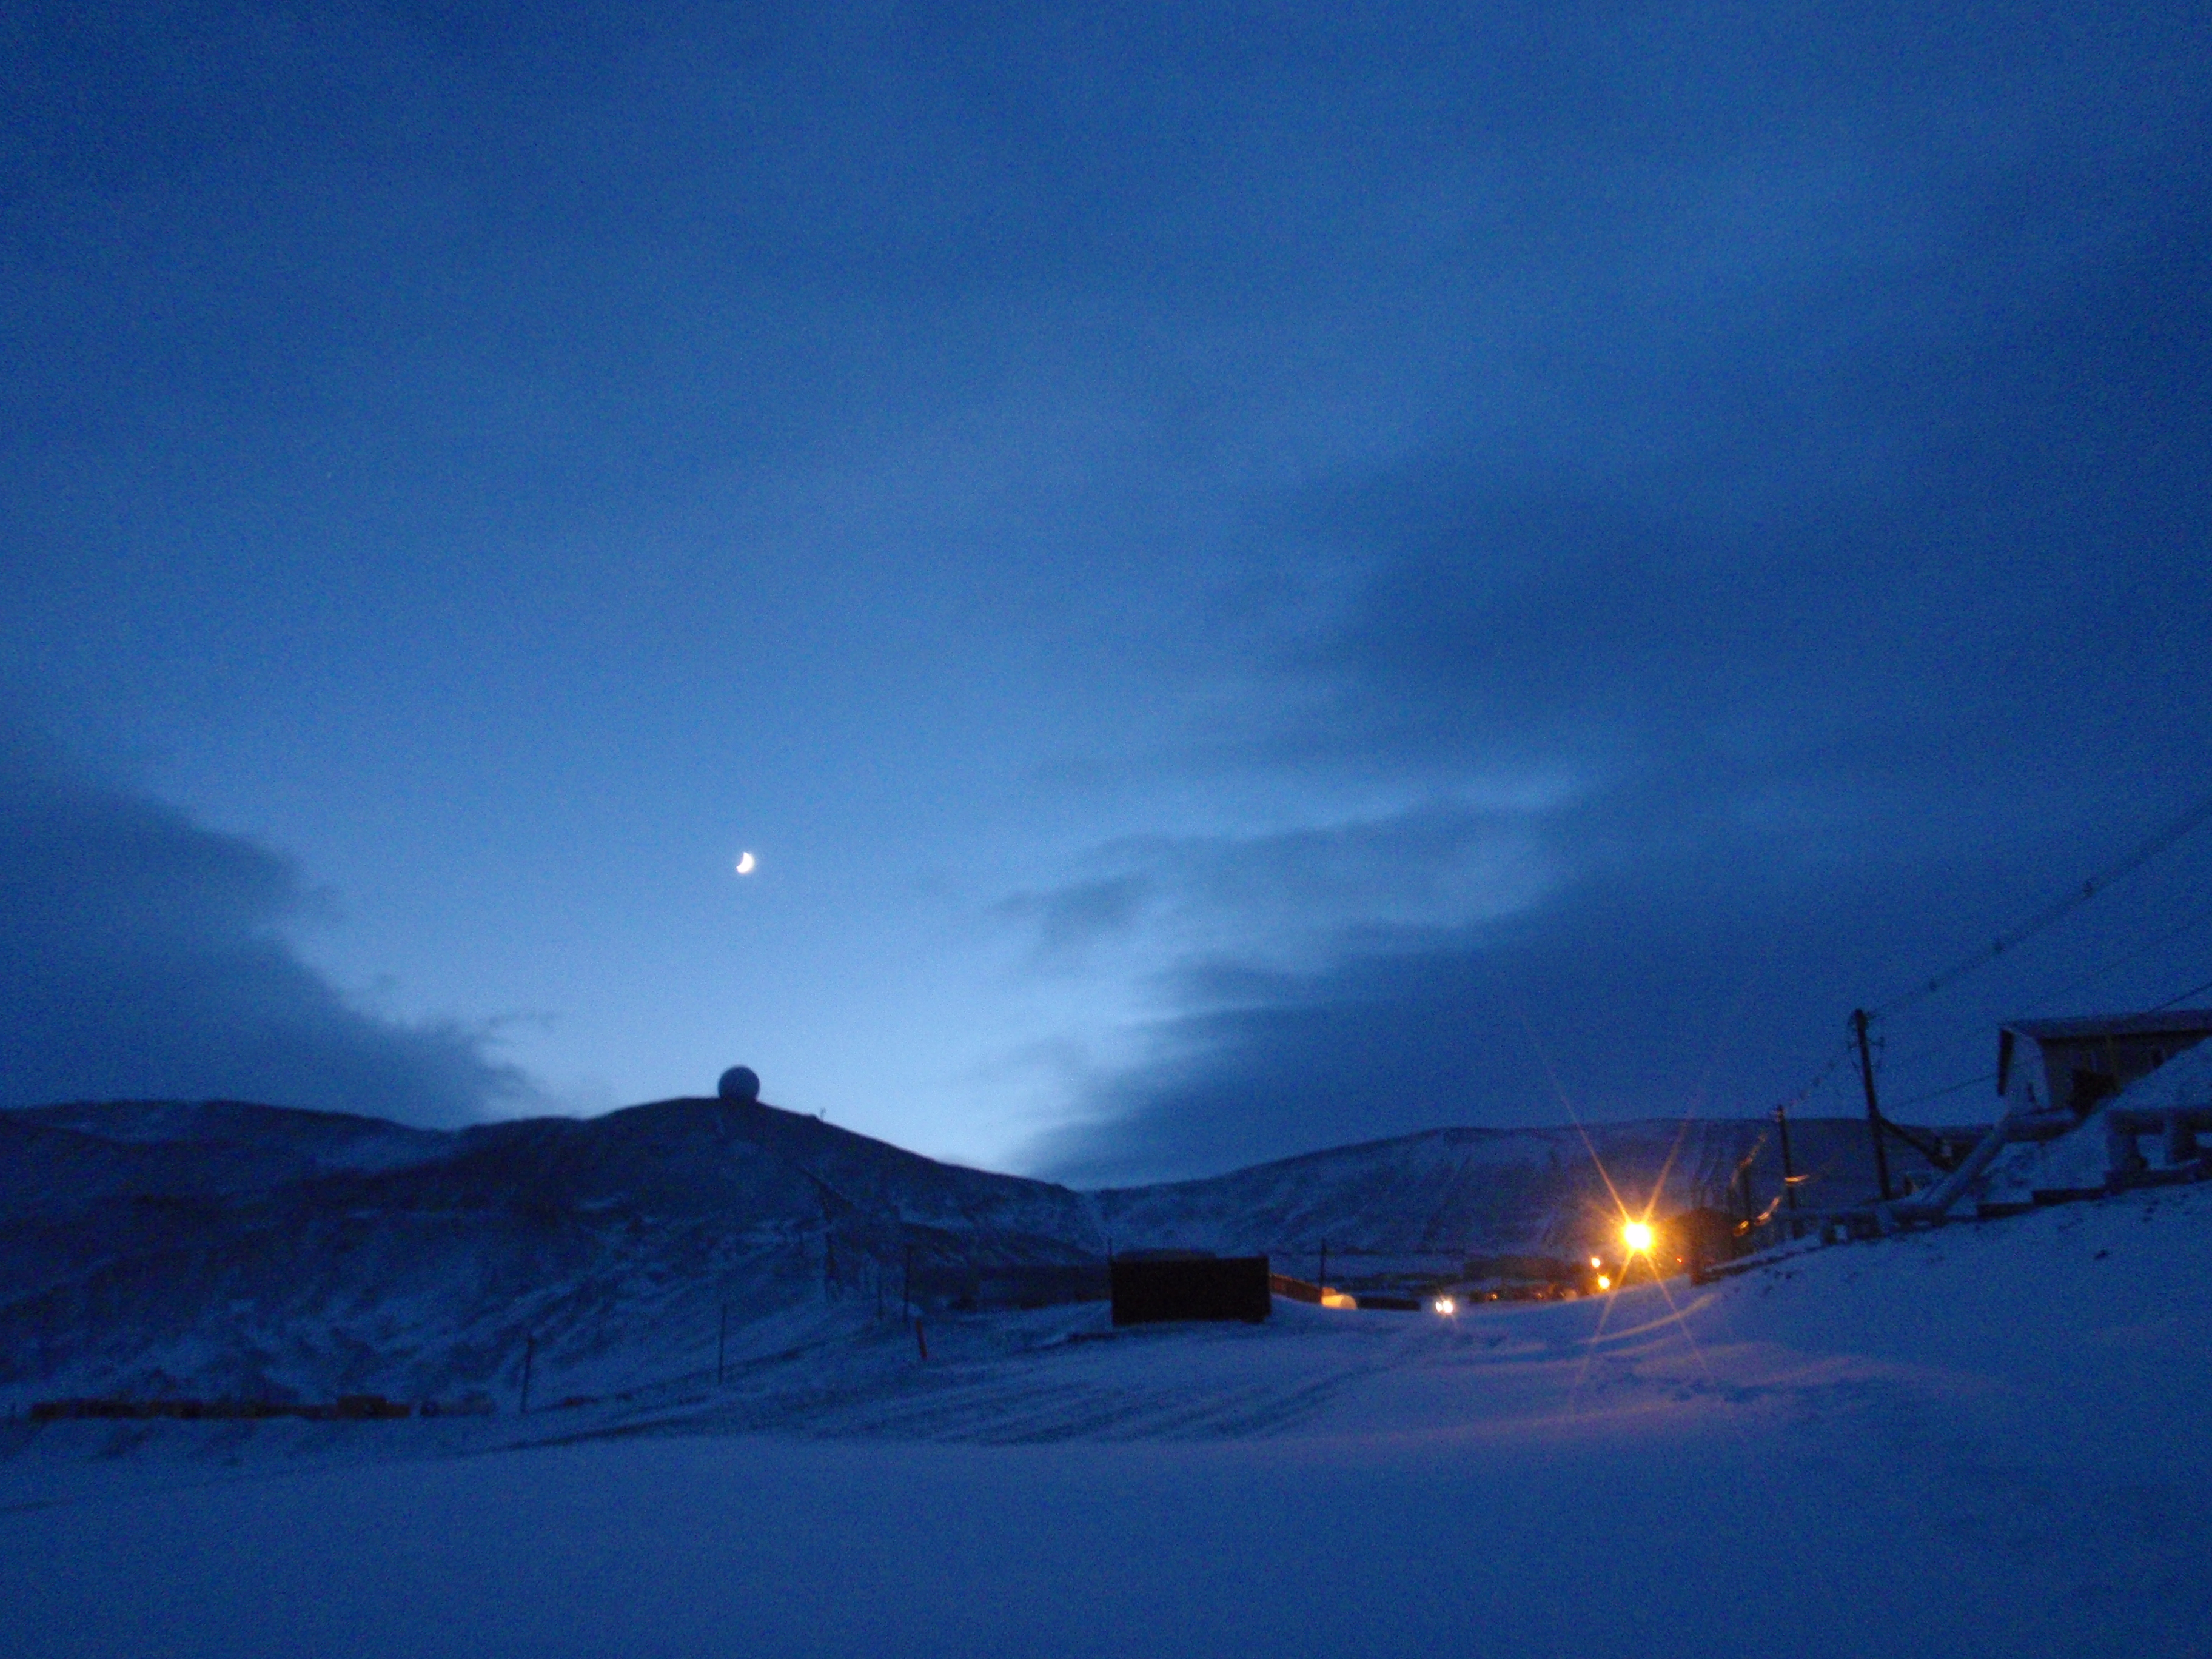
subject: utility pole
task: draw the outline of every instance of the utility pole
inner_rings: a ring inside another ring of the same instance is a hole
[[[1785,1106],[1778,1105],[1773,1110],[1778,1129],[1784,1186],[1784,1202],[1792,1212],[1798,1207],[1795,1194],[1795,1174],[1789,1134]]]
[[[1793,1218],[1798,1204],[1796,1195],[1796,1180],[1791,1152],[1787,1121],[1786,1105],[1778,1105],[1773,1109],[1778,1129],[1784,1175],[1784,1202],[1793,1216],[1790,1224],[1790,1236],[1794,1239],[1802,1237],[1802,1224]]]
[[[1869,1038],[1869,1015],[1864,1009],[1855,1010],[1852,1018],[1861,1062],[1863,1082],[1881,1197],[1884,1202],[1891,1201],[1893,1196],[1881,1133],[1882,1124],[1872,1069]]]

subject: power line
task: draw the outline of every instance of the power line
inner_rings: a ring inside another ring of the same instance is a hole
[[[2192,914],[2179,925],[2158,935],[2142,945],[2112,959],[2088,973],[2039,1000],[2045,1006],[2072,993],[2112,970],[2180,937],[2212,917],[2212,906],[2207,906]]]
[[[1794,1109],[1800,1106],[1829,1080],[1850,1056],[1852,1049],[1846,1042],[1838,1048],[1809,1080],[1795,1091],[1788,1099],[1780,1103],[1777,1109]]]
[[[1985,1073],[1894,1103],[1885,1108],[1885,1111],[1900,1111],[1934,1100],[1948,1097],[1979,1085],[1993,1083],[1996,1079],[1996,1073]],[[2170,1007],[2209,990],[2212,990],[2212,980],[2208,980],[2155,1005],[2147,1012],[2157,1012]],[[1923,1050],[1907,1059],[1922,1058],[1934,1050]],[[2152,942],[2152,946],[2163,942],[2172,935],[2169,934]],[[2084,983],[2098,975],[2091,975],[2075,984]],[[2142,954],[2140,949],[2130,955]]]
[[[1990,1071],[1896,1103],[1884,1109],[1898,1111],[1952,1095],[1977,1085],[1992,1083],[1996,1080],[1996,1073]],[[2156,1005],[2146,1012],[2157,1012],[2172,1006],[2212,988],[2212,980],[2208,980]]]
[[[2174,1006],[2212,988],[2211,979],[2155,1005],[2149,1012],[2158,1012]]]
[[[2054,989],[2037,994],[2024,1012],[2032,1014],[2047,1010],[2054,1003],[2119,968],[2166,945],[2212,920],[2212,904],[2196,909],[2179,924],[2116,955],[2093,969]],[[1902,1067],[1954,1050],[1967,1042],[1978,1040],[1982,1034],[1976,1030],[1925,1044],[1895,1058],[1891,1063]]]
[[[1868,1011],[1871,1018],[1886,1018],[1940,992],[1960,978],[1997,958],[2081,907],[2113,883],[2167,849],[2212,817],[2212,796],[2207,796],[2108,869],[2089,878],[1991,943],[1885,1003]]]
[[[2091,877],[1980,950],[1868,1012],[1870,1018],[1885,1018],[1930,997],[1966,975],[2004,954],[2081,907],[2112,884],[2154,859],[2212,817],[2212,795],[2208,795],[2141,844],[2118,863]],[[1784,1110],[1799,1106],[1831,1079],[1853,1055],[1853,1042],[1846,1038],[1806,1083],[1780,1104]],[[2115,960],[2050,996],[2062,995],[2187,930],[2198,918]],[[2158,1006],[2162,1009],[2212,988],[2211,980]],[[1909,1057],[1918,1059],[1956,1045],[1946,1042]],[[1937,1093],[1950,1093],[1981,1079],[1971,1079]]]
[[[1884,1108],[1885,1112],[1895,1112],[1949,1096],[1977,1085],[1994,1083],[1996,1073],[1990,1071],[1899,1102],[1892,1103]]]

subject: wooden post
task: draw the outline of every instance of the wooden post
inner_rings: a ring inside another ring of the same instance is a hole
[[[1792,1215],[1790,1225],[1790,1237],[1794,1240],[1802,1237],[1802,1224],[1795,1219],[1795,1212],[1798,1207],[1796,1194],[1796,1185],[1787,1122],[1786,1106],[1778,1105],[1774,1109],[1779,1133],[1784,1176],[1784,1203]]]
[[[1888,1171],[1875,1085],[1872,1072],[1869,1039],[1869,1014],[1863,1009],[1855,1011],[1852,1018],[1859,1053],[1870,1137],[1872,1140],[1881,1197],[1885,1203],[1890,1201],[1893,1195]]]

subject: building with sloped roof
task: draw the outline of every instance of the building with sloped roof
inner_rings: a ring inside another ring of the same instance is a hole
[[[1996,1087],[2009,1106],[2027,1110],[2067,1110],[2081,1118],[2105,1100],[2212,1034],[2212,1010],[2193,1009],[2063,1018],[2014,1020],[2000,1029]]]

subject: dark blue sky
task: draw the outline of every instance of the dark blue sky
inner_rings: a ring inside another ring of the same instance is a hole
[[[2212,25],[2203,7],[1575,5],[1522,7],[800,7],[29,6],[0,20],[9,94],[0,117],[0,1070],[6,1097],[228,1093],[446,1121],[701,1091],[732,1060],[756,1065],[772,1099],[933,1152],[1094,1179],[1189,1171],[1437,1124],[1765,1109],[1826,1060],[1850,1011],[1964,953],[2211,793]],[[1900,1100],[1975,1075],[2000,1015],[2156,1002],[2212,976],[2212,839],[2203,830],[1993,969],[1889,1024],[1884,1082]],[[1971,1088],[1924,1112],[1985,1111]]]

